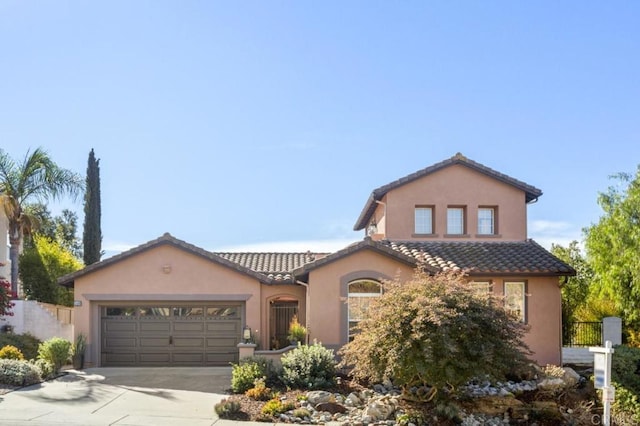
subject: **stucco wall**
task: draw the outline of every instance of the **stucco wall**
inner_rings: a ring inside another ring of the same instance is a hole
[[[2,317],[3,321],[0,322],[0,326],[5,324],[14,326],[13,332],[16,334],[30,333],[40,340],[44,341],[54,337],[60,337],[68,340],[74,342],[74,328],[72,324],[65,324],[58,322],[55,316],[35,301],[15,300],[15,305],[12,309],[14,315]]]
[[[309,312],[310,336],[333,348],[337,348],[347,343],[346,283],[359,278],[387,279],[399,276],[402,281],[412,277],[413,269],[369,250],[364,250],[357,253],[312,271],[310,275],[310,307]],[[558,277],[481,277],[476,281],[492,281],[494,291],[499,297],[503,295],[505,281],[525,281],[527,286],[526,307],[526,316],[529,329],[525,337],[525,342],[533,352],[532,359],[540,365],[553,364],[559,365],[561,361],[561,298]]]
[[[461,165],[454,165],[435,172],[417,180],[399,187],[389,192],[382,200],[386,205],[378,205],[375,215],[378,226],[379,237],[396,240],[452,239],[446,236],[447,206],[466,206],[466,222],[468,239],[495,240],[492,236],[477,235],[477,210],[479,206],[497,206],[497,233],[500,240],[524,240],[527,236],[526,222],[527,218],[525,195],[523,191]],[[414,208],[421,205],[433,206],[435,218],[434,235],[429,237],[419,237],[414,234]]]
[[[254,324],[261,324],[260,283],[251,277],[170,245],[161,245],[137,254],[78,278],[75,283],[74,299],[82,304],[75,309],[75,333],[85,333],[88,337],[87,362],[95,365],[100,358],[100,307],[144,300],[194,302],[199,301],[237,301],[245,303],[243,323],[255,327]]]
[[[310,339],[315,339],[327,346],[335,348],[344,345],[347,341],[348,332],[346,302],[346,283],[358,279],[392,279],[397,276],[407,280],[413,274],[413,270],[410,266],[401,264],[373,251],[365,249],[342,259],[332,262],[310,272],[309,293],[310,305],[308,317]]]

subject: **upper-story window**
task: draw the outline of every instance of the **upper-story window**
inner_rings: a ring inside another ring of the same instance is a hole
[[[349,342],[353,339],[354,334],[358,333],[358,323],[366,317],[372,298],[379,297],[382,293],[382,286],[377,281],[364,279],[351,282],[348,285],[348,330]]]
[[[414,234],[433,234],[433,224],[434,214],[432,206],[419,206],[415,208],[414,217]]]
[[[495,207],[478,207],[478,214],[477,233],[480,235],[492,235],[496,234],[496,211]]]
[[[452,235],[461,235],[465,234],[465,207],[448,207],[447,212],[447,234]]]

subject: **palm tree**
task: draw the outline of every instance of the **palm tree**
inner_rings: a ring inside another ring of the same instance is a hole
[[[25,234],[35,227],[37,223],[34,217],[26,212],[25,208],[30,200],[44,202],[50,199],[55,200],[66,194],[76,197],[83,191],[83,182],[80,176],[69,170],[61,168],[53,162],[46,151],[38,148],[32,152],[28,151],[22,163],[17,164],[0,148],[0,202],[8,221],[11,269],[11,292],[17,296],[19,251]]]

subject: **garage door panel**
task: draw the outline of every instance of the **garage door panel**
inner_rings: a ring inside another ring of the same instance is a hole
[[[131,365],[136,363],[137,353],[108,353],[103,355],[103,363],[110,365]]]
[[[192,353],[184,352],[186,353],[178,352],[174,352],[172,359],[173,363],[185,364],[189,365],[190,364],[200,364],[204,363],[204,353],[200,352],[201,353]]]
[[[226,332],[229,334],[234,334],[239,332],[239,321],[221,321],[217,322],[207,322],[207,332]]]
[[[107,320],[103,322],[104,326],[103,329],[108,332],[129,332],[133,333],[137,332],[137,323],[128,321],[121,321]]]
[[[140,363],[159,363],[168,364],[170,360],[170,354],[167,352],[140,352]]]
[[[207,347],[209,348],[213,348],[226,347],[224,348],[234,347],[237,343],[236,344],[236,339],[232,338],[207,338]]]
[[[234,363],[238,362],[238,353],[210,353],[209,351],[206,355],[206,360],[207,364],[216,365],[227,365],[230,363]]]
[[[195,332],[202,333],[205,329],[203,322],[174,322],[174,331],[179,332]]]
[[[140,330],[143,332],[162,332],[169,333],[171,324],[167,321],[159,322],[144,322],[140,321]]]
[[[198,337],[188,338],[184,338],[174,338],[173,343],[174,347],[180,347],[185,348],[183,347],[198,348],[204,348],[205,341],[204,337],[196,338]]]
[[[136,346],[136,337],[131,338],[131,337],[127,338],[123,337],[110,337],[105,340],[105,345],[110,348],[131,348]]]

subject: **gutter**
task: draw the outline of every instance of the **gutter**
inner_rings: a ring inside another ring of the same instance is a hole
[[[305,343],[308,344],[309,342],[310,328],[310,319],[311,315],[310,302],[310,287],[308,283],[305,283],[299,280],[295,280],[295,283],[301,285],[306,288],[305,295],[305,326],[307,330],[306,341]]]

